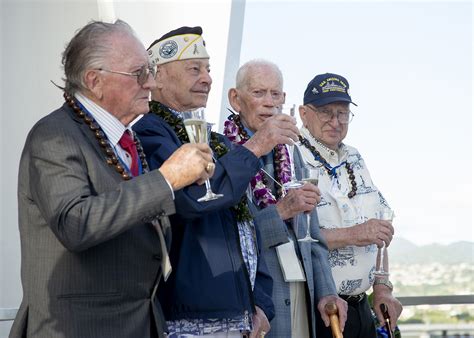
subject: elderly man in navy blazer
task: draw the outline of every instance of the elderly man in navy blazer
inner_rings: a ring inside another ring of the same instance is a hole
[[[264,128],[244,146],[234,145],[222,135],[212,132],[210,136],[210,143],[216,159],[215,173],[210,182],[213,191],[224,196],[218,199],[205,202],[197,201],[205,192],[204,187],[193,185],[176,192],[177,213],[171,217],[173,240],[170,253],[172,265],[177,267],[168,281],[160,286],[160,295],[171,337],[207,336],[212,337],[240,337],[244,334],[259,338],[270,330],[268,321],[273,317],[272,282],[260,251],[259,236],[249,211],[245,192],[250,181],[260,167],[259,157],[271,150],[277,143],[288,142],[290,136],[296,139],[297,130],[295,120],[287,115],[269,120]],[[176,149],[189,141],[183,122],[183,113],[206,105],[211,85],[209,58],[200,27],[182,27],[164,35],[153,43],[149,49],[150,59],[157,65],[156,88],[152,92],[151,112],[138,121],[133,127],[141,140],[151,167],[159,167]]]
[[[21,239],[23,300],[10,333],[10,338],[25,337],[45,338],[164,337],[164,321],[155,294],[163,274],[169,275],[171,269],[167,255],[164,232],[169,224],[167,216],[175,212],[172,192],[196,181],[202,182],[212,174],[211,151],[206,144],[182,146],[157,170],[149,171],[140,145],[128,125],[135,117],[148,111],[148,98],[150,91],[155,85],[146,50],[126,23],[120,20],[115,23],[92,22],[80,30],[69,43],[63,55],[65,74],[65,104],[38,122],[29,133],[21,158],[18,189],[19,221]]]

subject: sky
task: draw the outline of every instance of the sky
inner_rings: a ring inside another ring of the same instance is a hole
[[[357,148],[365,159],[374,181],[395,211],[396,235],[420,245],[434,243],[446,244],[461,240],[474,241],[473,228],[472,168],[473,164],[472,122],[472,46],[473,36],[472,17],[473,13],[472,2],[424,1],[419,2],[407,1],[263,1],[247,0],[240,63],[256,58],[264,58],[275,62],[283,72],[287,103],[301,104],[304,88],[316,74],[330,72],[345,76],[350,84],[352,98],[359,106],[351,108],[355,115],[345,142]]]

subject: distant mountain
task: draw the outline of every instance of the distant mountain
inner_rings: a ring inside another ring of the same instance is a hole
[[[462,241],[456,242],[448,245],[434,244],[419,246],[403,238],[395,238],[389,246],[390,263],[409,264],[419,264],[436,262],[444,264],[474,263],[474,242]]]

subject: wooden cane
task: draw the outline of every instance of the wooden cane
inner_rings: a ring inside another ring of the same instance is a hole
[[[329,316],[331,329],[333,338],[343,338],[342,332],[340,331],[338,313],[338,309],[335,303],[334,302],[330,302],[325,305],[325,310],[327,315]]]

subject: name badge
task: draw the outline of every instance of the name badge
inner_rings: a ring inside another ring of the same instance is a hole
[[[285,282],[290,282],[305,281],[305,275],[300,261],[297,256],[294,245],[294,242],[290,239],[288,243],[283,244],[276,247],[276,251]]]

